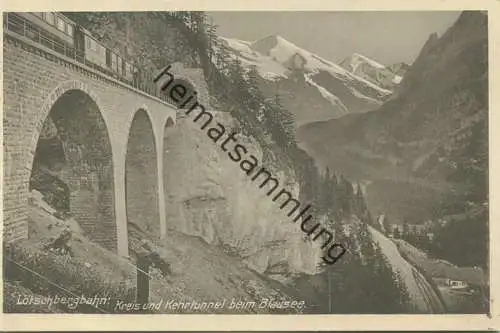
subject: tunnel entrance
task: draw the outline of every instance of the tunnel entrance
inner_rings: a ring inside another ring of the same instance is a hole
[[[167,96],[167,100],[174,105],[176,105],[178,109],[189,109],[193,105],[198,102],[198,93],[193,85],[188,81],[184,79],[180,78],[175,78],[173,82],[168,87],[164,92]],[[184,97],[179,99],[178,94],[172,91],[172,88],[177,85],[181,85],[185,89]],[[173,98],[172,94],[175,96]]]
[[[81,90],[69,90],[56,100],[44,122],[37,144],[30,181],[30,191],[36,190],[43,195],[43,200],[56,210],[57,217],[64,219],[72,217],[78,222],[87,236],[93,241],[111,250],[116,250],[116,228],[114,206],[114,195],[112,153],[111,146],[106,126],[98,107],[91,97]]]
[[[130,130],[127,147],[125,170],[126,184],[126,205],[128,222],[141,231],[147,233],[156,238],[160,237],[160,224],[158,194],[158,182],[157,155],[153,127],[147,112],[141,109],[134,116]]]

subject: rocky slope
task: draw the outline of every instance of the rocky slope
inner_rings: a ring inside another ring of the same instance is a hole
[[[252,268],[260,272],[267,272],[280,265],[285,267],[285,275],[301,272],[311,274],[316,273],[321,254],[320,250],[312,244],[302,241],[303,233],[298,225],[293,222],[265,192],[242,171],[238,164],[233,162],[221,148],[214,144],[190,117],[178,119],[176,126],[169,131],[165,138],[165,187],[168,194],[166,198],[166,211],[169,227],[187,234],[199,236],[208,243],[221,246],[240,257]],[[291,170],[280,170],[280,166],[271,164],[267,167],[280,181],[281,186],[288,188],[295,198],[299,198],[299,188]],[[262,150],[256,143],[247,139],[243,141],[246,148],[262,161]],[[216,116],[224,126],[233,126],[235,120],[227,113],[219,112]]]
[[[5,312],[66,312],[75,312],[75,308],[62,304],[50,307],[44,303],[33,306],[24,306],[17,303],[19,292],[26,297],[56,295],[68,297],[117,294],[124,303],[133,302],[135,298],[136,274],[136,264],[134,254],[129,258],[123,258],[91,241],[82,231],[75,219],[62,220],[53,215],[53,209],[34,191],[29,205],[30,228],[30,239],[17,244],[8,250],[8,272],[5,277],[4,289],[6,296]],[[222,248],[210,245],[200,237],[171,230],[162,242],[149,240],[149,244],[169,266],[168,274],[163,274],[156,268],[150,271],[151,280],[150,285],[149,301],[157,303],[161,301],[164,305],[157,309],[152,309],[152,313],[281,313],[299,312],[303,310],[282,310],[256,307],[250,308],[230,309],[231,300],[261,303],[264,298],[275,300],[292,300],[281,285],[252,270],[238,257],[227,253]],[[164,306],[169,300],[188,302],[216,302],[226,300],[224,308],[207,310],[187,309],[173,309]],[[71,240],[67,243],[72,252],[70,256],[48,249],[46,245],[66,230],[71,230]],[[83,309],[79,307],[76,313],[135,313],[131,310],[117,308],[113,300],[97,308]],[[138,242],[135,231],[129,234],[131,243]]]

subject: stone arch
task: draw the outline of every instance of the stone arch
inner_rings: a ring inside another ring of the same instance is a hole
[[[117,230],[115,214],[114,194],[113,152],[107,125],[98,98],[84,83],[77,81],[66,81],[52,91],[44,103],[33,134],[28,160],[30,170],[29,189],[39,191],[45,200],[55,209],[60,218],[73,218],[79,223],[87,237],[110,250],[116,250],[117,242]]]
[[[126,148],[125,165],[125,189],[126,211],[129,234],[134,230],[146,233],[153,237],[158,237],[160,234],[160,222],[158,188],[158,162],[154,126],[149,113],[145,107],[141,107],[134,114],[130,125]]]
[[[167,120],[166,120],[164,128],[169,128],[169,129],[173,127],[175,124],[174,120],[170,117],[167,117]]]
[[[44,101],[38,117],[35,121],[34,130],[32,134],[28,152],[28,157],[26,160],[27,164],[26,167],[31,171],[33,161],[39,137],[46,119],[54,104],[63,94],[69,90],[79,90],[86,93],[94,102],[97,106],[99,110],[103,110],[100,100],[96,94],[92,91],[88,85],[80,81],[70,80],[62,83],[51,91],[48,97]],[[109,128],[105,117],[104,120],[107,128]]]

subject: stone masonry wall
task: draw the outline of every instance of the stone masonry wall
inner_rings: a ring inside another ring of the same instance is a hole
[[[116,236],[118,253],[128,255],[125,194],[125,163],[126,143],[134,113],[140,109],[146,110],[153,122],[157,153],[161,153],[163,146],[163,129],[168,117],[175,119],[175,109],[162,101],[120,83],[70,59],[64,57],[11,32],[5,30],[3,47],[4,129],[3,137],[4,141],[3,221],[4,225],[4,241],[8,242],[28,237],[27,210],[29,180],[38,139],[43,123],[55,101],[67,91],[74,89],[81,90],[91,97],[97,105],[106,125],[111,143],[113,158],[114,200],[116,216]],[[163,201],[163,182],[159,188],[158,200]],[[165,223],[164,211],[160,210],[160,223]],[[158,169],[162,168],[162,159],[158,159]]]

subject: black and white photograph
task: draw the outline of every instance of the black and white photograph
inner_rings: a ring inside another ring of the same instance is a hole
[[[8,314],[183,314],[240,314],[336,314],[465,314],[490,315],[491,294],[489,143],[489,21],[493,18],[486,10],[328,11],[188,11],[3,11],[3,154],[2,211],[3,233],[3,313]]]

